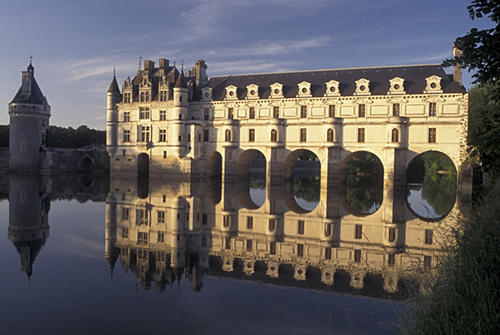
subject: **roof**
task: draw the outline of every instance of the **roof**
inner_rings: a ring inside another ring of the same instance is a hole
[[[225,96],[225,87],[232,85],[238,87],[237,94],[239,99],[245,99],[247,92],[247,86],[251,84],[259,85],[259,97],[265,99],[270,97],[270,84],[279,83],[283,85],[283,97],[288,98],[296,98],[298,91],[298,84],[304,81],[311,83],[311,93],[313,97],[324,97],[326,89],[326,81],[335,80],[339,82],[339,88],[341,96],[353,96],[356,88],[356,81],[362,78],[370,81],[369,87],[372,95],[386,95],[389,90],[390,80],[396,77],[404,78],[404,88],[407,94],[422,94],[426,86],[426,78],[435,75],[441,77],[441,86],[444,93],[466,93],[465,87],[453,81],[452,76],[447,75],[442,66],[438,64],[417,65],[382,67],[342,69],[321,70],[240,75],[217,76],[210,79],[206,86],[212,88],[213,100],[223,100]]]
[[[113,76],[113,79],[111,83],[107,92],[112,93],[120,93],[120,90],[115,76]]]
[[[26,94],[23,90],[23,86],[20,87],[14,98],[10,103],[23,103],[38,104],[42,104],[46,102],[46,98],[45,98],[33,75],[31,83],[31,94]]]
[[[174,87],[177,88],[187,88],[187,87],[182,70],[180,74],[178,77]]]

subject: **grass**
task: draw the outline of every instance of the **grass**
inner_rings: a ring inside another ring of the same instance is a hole
[[[488,192],[475,211],[467,217],[460,220],[459,228],[452,233],[452,240],[445,248],[445,256],[442,260],[435,276],[429,280],[426,287],[411,302],[411,316],[405,318],[402,323],[402,333],[410,334],[500,334],[500,184],[498,181]]]

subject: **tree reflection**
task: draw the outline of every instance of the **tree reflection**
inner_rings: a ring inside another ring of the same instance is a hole
[[[294,191],[294,197],[302,199],[308,202],[319,203],[320,199],[320,184],[318,178],[311,177],[309,178],[295,178],[293,187]]]
[[[383,166],[375,155],[367,152],[361,152],[353,155],[347,164],[346,191],[346,200],[353,210],[363,214],[370,214],[375,212],[381,205],[383,197]]]

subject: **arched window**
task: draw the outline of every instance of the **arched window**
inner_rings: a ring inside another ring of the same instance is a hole
[[[271,142],[277,142],[278,135],[277,130],[273,129],[271,131]]]
[[[399,133],[398,129],[393,129],[392,131],[391,140],[394,144],[395,143],[399,142]]]
[[[231,140],[231,130],[227,129],[225,132],[225,141],[230,142]]]
[[[333,129],[328,129],[327,132],[327,141],[330,142],[334,142],[334,134]]]

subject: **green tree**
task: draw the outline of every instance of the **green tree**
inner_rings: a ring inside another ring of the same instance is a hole
[[[500,85],[499,81],[500,71],[500,0],[475,0],[467,7],[472,20],[487,17],[494,23],[494,28],[480,30],[473,28],[467,34],[456,39],[455,46],[461,50],[463,54],[444,60],[443,66],[459,65],[471,71],[475,71],[473,77],[479,86],[471,90],[470,130],[469,143],[479,156],[484,170],[500,175],[500,149],[498,145],[500,138],[500,113],[499,109],[500,97]]]

